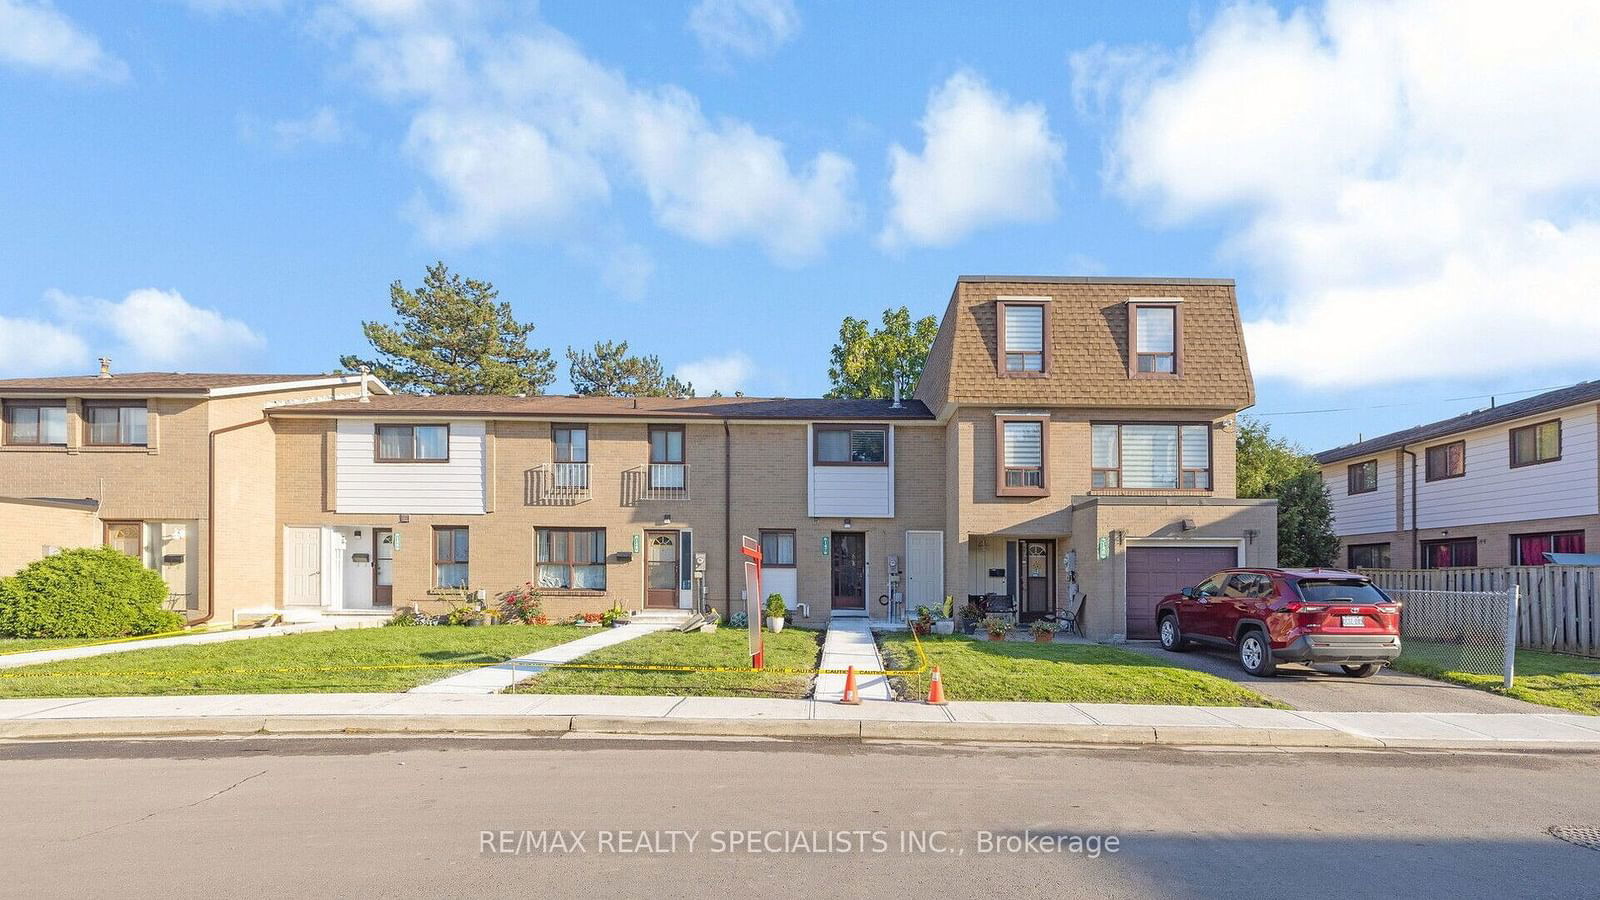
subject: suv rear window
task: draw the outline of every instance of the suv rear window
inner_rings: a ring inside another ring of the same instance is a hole
[[[1363,604],[1373,604],[1394,602],[1369,582],[1354,580],[1308,580],[1302,579],[1296,584],[1304,601],[1316,603],[1343,602]]]

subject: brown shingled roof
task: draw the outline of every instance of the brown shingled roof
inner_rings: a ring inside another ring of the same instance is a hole
[[[923,403],[908,399],[896,410],[889,399],[857,400],[812,398],[761,398],[739,397],[649,398],[561,396],[446,395],[373,396],[366,404],[357,400],[320,401],[270,410],[273,416],[299,416],[335,414],[386,415],[456,415],[490,417],[644,417],[702,419],[768,419],[876,421],[930,420],[934,418]]]
[[[1254,404],[1254,392],[1232,280],[1224,279],[997,276],[961,276],[914,396],[937,408],[945,403],[984,406],[1007,405],[1092,407],[1241,409]],[[1127,300],[1134,298],[1181,298],[1184,352],[1181,378],[1129,378]],[[1045,377],[1017,378],[997,376],[997,332],[996,299],[1000,297],[1050,297],[1050,374]]]
[[[212,389],[249,386],[337,377],[327,373],[305,374],[261,374],[138,372],[115,374],[107,378],[91,375],[0,379],[0,391],[32,391],[76,393],[143,391],[202,394]]]

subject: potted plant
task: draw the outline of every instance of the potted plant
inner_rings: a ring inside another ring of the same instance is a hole
[[[1042,619],[1038,619],[1033,622],[1030,629],[1036,642],[1044,643],[1052,641],[1056,630],[1055,624]]]
[[[968,635],[974,635],[983,617],[982,613],[976,606],[969,604],[962,608],[960,617],[963,632]]]
[[[785,624],[787,612],[782,594],[774,593],[767,597],[765,611],[768,628],[775,633],[781,632]]]
[[[954,633],[954,597],[947,595],[944,599],[941,609],[941,615],[933,624],[933,633],[941,635],[950,635]]]
[[[615,606],[601,614],[601,624],[606,627],[619,627],[628,623],[628,613],[620,608],[620,606]]]
[[[983,621],[983,626],[990,641],[1005,641],[1010,625],[1007,620],[997,616],[990,616]]]
[[[932,629],[934,621],[931,609],[925,605],[917,606],[917,618],[911,621],[910,626],[917,635],[928,635]]]

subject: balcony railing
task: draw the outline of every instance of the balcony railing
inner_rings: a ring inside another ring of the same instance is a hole
[[[586,463],[551,463],[535,467],[529,474],[529,502],[534,505],[571,505],[591,499],[590,465]]]
[[[636,505],[639,501],[660,500],[687,500],[690,496],[690,467],[686,464],[650,464],[623,472],[623,489],[622,494],[625,505]]]

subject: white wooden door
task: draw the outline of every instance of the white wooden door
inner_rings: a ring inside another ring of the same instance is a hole
[[[284,556],[284,606],[321,607],[321,538],[320,529],[316,527],[292,527],[285,527]]]
[[[913,617],[918,606],[927,606],[938,614],[941,609],[943,600],[943,531],[907,531],[906,536],[906,581],[905,586],[907,617]]]

